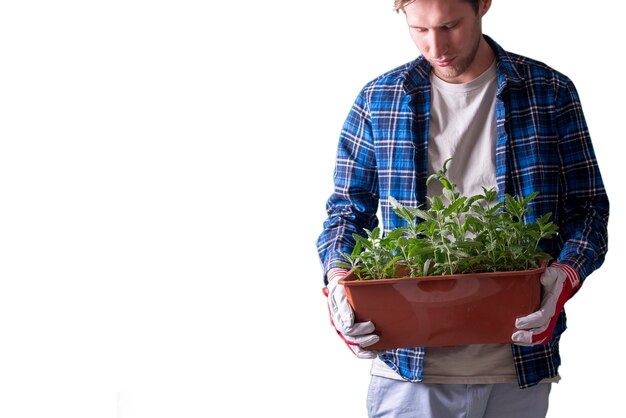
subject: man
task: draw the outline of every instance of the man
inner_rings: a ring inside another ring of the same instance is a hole
[[[367,405],[370,416],[435,417],[543,417],[547,411],[551,383],[559,381],[559,337],[566,327],[563,305],[580,287],[585,278],[601,265],[607,250],[607,228],[609,205],[575,86],[567,77],[539,62],[503,50],[494,40],[482,34],[481,21],[491,5],[491,0],[396,0],[395,8],[404,12],[412,38],[422,56],[367,83],[358,96],[341,131],[335,173],[335,189],[327,204],[328,217],[317,245],[325,275],[332,321],[339,334],[358,357],[374,359]],[[353,233],[363,234],[378,224],[376,213],[380,202],[384,231],[401,226],[403,221],[392,212],[388,197],[393,196],[405,205],[415,207],[426,202],[426,197],[438,191],[426,187],[426,178],[452,157],[448,176],[466,196],[494,186],[501,198],[504,193],[526,196],[537,191],[529,221],[551,211],[560,233],[542,247],[555,259],[542,276],[542,310],[518,320],[510,345],[475,345],[447,348],[400,348],[380,353],[366,349],[379,340],[373,323],[354,323],[354,315],[338,282],[347,272],[336,265],[354,247]]]

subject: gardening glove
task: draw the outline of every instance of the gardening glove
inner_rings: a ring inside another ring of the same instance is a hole
[[[348,302],[344,286],[338,283],[340,279],[346,276],[348,271],[343,269],[333,268],[328,273],[328,286],[322,290],[327,297],[331,323],[339,335],[350,349],[358,358],[369,359],[374,359],[380,352],[363,349],[379,341],[379,337],[372,333],[375,327],[371,321],[355,323],[355,317],[354,312]]]
[[[515,324],[518,331],[512,334],[512,339],[515,344],[529,346],[544,344],[548,343],[552,338],[552,334],[559,315],[566,301],[569,300],[576,290],[580,287],[581,283],[578,273],[571,267],[567,265],[554,262],[551,266],[547,267],[540,279],[542,286],[542,298],[540,310],[523,317],[517,319]]]

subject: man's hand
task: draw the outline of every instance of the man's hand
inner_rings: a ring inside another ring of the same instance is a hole
[[[335,328],[338,334],[357,357],[367,359],[373,359],[380,353],[376,351],[366,350],[363,348],[374,344],[379,341],[379,337],[372,333],[375,327],[371,321],[355,323],[355,316],[351,307],[348,302],[344,286],[337,282],[348,274],[347,270],[334,268],[327,273],[328,281],[328,286],[323,290],[327,297],[331,323]]]
[[[515,344],[528,346],[546,344],[551,340],[553,331],[560,313],[566,301],[572,296],[574,292],[581,284],[579,276],[575,270],[567,265],[557,263],[553,263],[551,266],[547,267],[540,280],[542,285],[542,300],[540,310],[523,317],[517,319],[515,325],[519,330],[512,334],[512,340]]]

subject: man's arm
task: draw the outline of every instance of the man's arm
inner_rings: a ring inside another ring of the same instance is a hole
[[[607,231],[609,211],[609,202],[603,183],[577,92],[572,82],[568,78],[557,91],[556,109],[557,113],[557,127],[560,140],[559,149],[563,206],[559,227],[560,235],[563,245],[558,261],[574,268],[582,281],[603,263],[608,247],[608,238]]]
[[[552,338],[557,321],[565,303],[578,291],[584,279],[602,264],[607,250],[609,205],[578,96],[574,87],[570,80],[566,79],[557,91],[556,109],[557,113],[556,119],[559,138],[560,180],[560,194],[563,204],[559,219],[559,238],[562,243],[562,248],[557,260],[541,275],[542,293],[542,302],[539,310],[516,320],[517,331],[512,334],[512,342],[522,345],[534,345],[547,344]]]
[[[343,253],[350,253],[355,245],[352,233],[363,234],[363,229],[372,230],[378,223],[376,216],[378,202],[378,180],[370,114],[363,90],[356,100],[344,124],[339,141],[334,177],[334,191],[326,205],[328,216],[323,226],[323,231],[317,242],[318,251],[324,270],[324,280],[327,284],[326,275],[331,268],[337,267],[336,262],[344,260]]]

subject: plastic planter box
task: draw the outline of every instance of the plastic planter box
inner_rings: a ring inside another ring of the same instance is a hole
[[[535,311],[539,308],[541,288],[539,280],[546,266],[545,262],[538,269],[523,271],[499,272],[357,281],[352,271],[339,282],[345,286],[348,299],[355,312],[357,321],[371,320],[376,328],[375,333],[380,336],[380,342],[367,348],[380,350],[406,347],[451,346],[471,344],[496,344],[511,343],[511,336],[515,330],[515,319]]]

